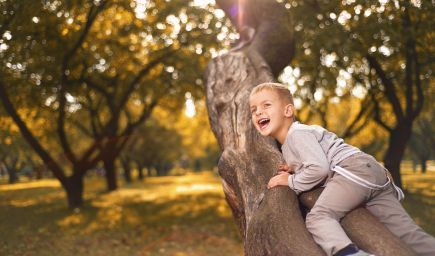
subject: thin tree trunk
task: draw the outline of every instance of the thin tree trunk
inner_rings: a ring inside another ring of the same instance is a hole
[[[151,165],[147,165],[146,167],[147,171],[147,175],[148,177],[152,177],[152,170],[153,166]]]
[[[132,182],[131,174],[130,161],[127,159],[122,159],[121,157],[121,163],[123,168],[124,174],[124,178],[127,184]]]
[[[425,158],[421,158],[420,163],[421,161],[421,171],[423,174],[427,172],[427,160],[429,160]]]
[[[42,166],[36,166],[34,170],[35,172],[35,179],[38,180],[42,179],[43,175],[43,173],[44,167]]]
[[[145,180],[144,179],[143,167],[144,168],[137,160],[136,165],[136,166],[138,173],[138,179],[141,181]]]
[[[10,161],[10,162],[11,163],[6,165],[6,169],[8,173],[8,183],[11,184],[17,183],[19,181],[18,170],[17,172],[18,164],[18,157],[14,156]]]
[[[117,189],[118,187],[117,182],[117,178],[114,160],[109,158],[104,160],[105,175],[107,186],[107,190],[109,191],[113,191]]]
[[[7,168],[8,175],[9,179],[8,177],[8,183],[11,184],[17,183],[19,180],[18,174],[16,170],[17,169],[10,167],[12,168]]]

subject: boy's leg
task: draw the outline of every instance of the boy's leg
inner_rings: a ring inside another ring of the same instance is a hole
[[[404,242],[419,255],[435,256],[435,238],[424,232],[412,219],[406,212],[405,210],[397,199],[395,191],[391,185],[387,189],[374,192],[373,198],[368,201],[365,207],[373,214],[394,234]]]
[[[308,214],[306,220],[307,229],[309,230],[317,244],[325,251],[327,255],[333,255],[348,245],[352,243],[342,228],[339,222],[344,215],[353,209],[364,203],[370,194],[370,190],[364,187],[357,185],[339,174],[335,174],[328,183],[312,209]]]

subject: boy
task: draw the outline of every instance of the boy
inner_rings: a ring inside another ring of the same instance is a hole
[[[262,136],[272,136],[282,145],[281,149],[287,165],[279,166],[280,172],[269,181],[268,189],[278,186],[288,186],[298,194],[309,190],[318,185],[325,185],[324,189],[314,206],[308,214],[306,220],[307,228],[315,240],[328,255],[370,255],[355,247],[347,236],[340,225],[339,220],[347,213],[358,206],[363,205],[374,215],[393,233],[401,239],[419,255],[435,255],[435,239],[417,226],[401,206],[399,200],[403,198],[403,192],[393,184],[386,170],[371,156],[362,152],[357,148],[345,143],[333,133],[319,126],[308,126],[295,121],[295,112],[291,93],[284,85],[276,83],[266,83],[256,86],[252,91],[249,99],[253,125]]]

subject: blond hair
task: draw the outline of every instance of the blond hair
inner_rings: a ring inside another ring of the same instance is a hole
[[[274,91],[278,94],[280,98],[290,104],[294,105],[293,97],[288,87],[280,83],[268,82],[264,83],[262,83],[254,87],[251,92],[250,95],[251,96],[261,91],[265,90],[269,90]]]

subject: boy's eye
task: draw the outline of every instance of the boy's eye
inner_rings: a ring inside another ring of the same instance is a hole
[[[271,106],[271,104],[269,103],[265,103],[264,106],[267,107]]]

